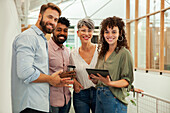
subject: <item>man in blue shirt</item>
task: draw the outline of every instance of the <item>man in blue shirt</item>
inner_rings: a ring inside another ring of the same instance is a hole
[[[60,78],[59,75],[61,71],[53,73],[50,77],[49,72],[48,50],[47,41],[44,34],[48,33],[52,33],[56,26],[60,15],[61,15],[61,11],[59,7],[52,3],[47,3],[49,4],[42,5],[40,11],[40,12],[37,23],[34,25],[29,29],[18,35],[15,39],[13,43],[12,60],[11,84],[12,92],[12,107],[13,113],[38,113],[49,112],[49,84],[56,87],[59,85],[69,87],[67,84],[71,84],[74,82],[68,78]]]

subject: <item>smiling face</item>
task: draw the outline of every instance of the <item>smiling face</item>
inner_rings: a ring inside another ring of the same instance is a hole
[[[59,18],[59,14],[58,11],[54,10],[50,8],[46,9],[44,13],[43,14],[42,16],[41,13],[39,17],[41,29],[44,33],[52,33],[54,30],[57,24]]]
[[[59,45],[64,43],[67,39],[68,31],[68,27],[66,25],[59,23],[58,23],[56,28],[53,33],[53,39],[55,43]]]
[[[112,28],[107,27],[107,28],[104,32],[104,37],[106,41],[109,45],[113,45],[117,44],[117,42],[119,35],[119,28],[116,26]]]
[[[91,40],[93,36],[93,30],[88,28],[87,26],[82,26],[77,32],[78,37],[80,37],[81,43],[86,43],[91,42]]]

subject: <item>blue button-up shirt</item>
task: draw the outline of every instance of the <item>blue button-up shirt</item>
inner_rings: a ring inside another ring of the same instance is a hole
[[[48,54],[48,50],[47,41],[45,37],[44,38],[44,33],[37,27],[34,24],[30,29],[26,30],[16,37],[13,43],[12,60],[12,67],[11,78],[12,84],[11,82],[12,94],[12,103],[13,113],[18,113],[26,108],[30,108],[42,111],[48,112],[49,110],[49,84],[47,83],[33,83],[31,82],[35,80],[40,76],[40,72],[41,73],[49,75]]]

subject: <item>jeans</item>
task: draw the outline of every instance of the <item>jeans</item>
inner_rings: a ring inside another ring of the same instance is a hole
[[[92,112],[93,113],[95,113],[96,99],[96,88],[92,87],[84,90],[82,90],[78,93],[73,92],[73,102],[75,113],[90,113],[90,108]]]
[[[44,112],[33,109],[29,108],[27,108],[20,112],[21,113],[46,113],[48,112]]]
[[[127,106],[117,99],[112,93],[108,87],[99,87],[97,88],[96,97],[97,95],[96,102],[96,109],[95,113],[127,113]]]
[[[51,106],[51,112],[49,113],[69,113],[70,108],[71,104],[71,98],[67,105],[66,104],[62,107],[55,107]]]

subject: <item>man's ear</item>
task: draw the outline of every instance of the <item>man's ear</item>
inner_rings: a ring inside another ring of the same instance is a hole
[[[79,31],[77,29],[77,35],[79,38]]]
[[[40,22],[42,18],[42,14],[40,12],[39,14],[38,19]]]

